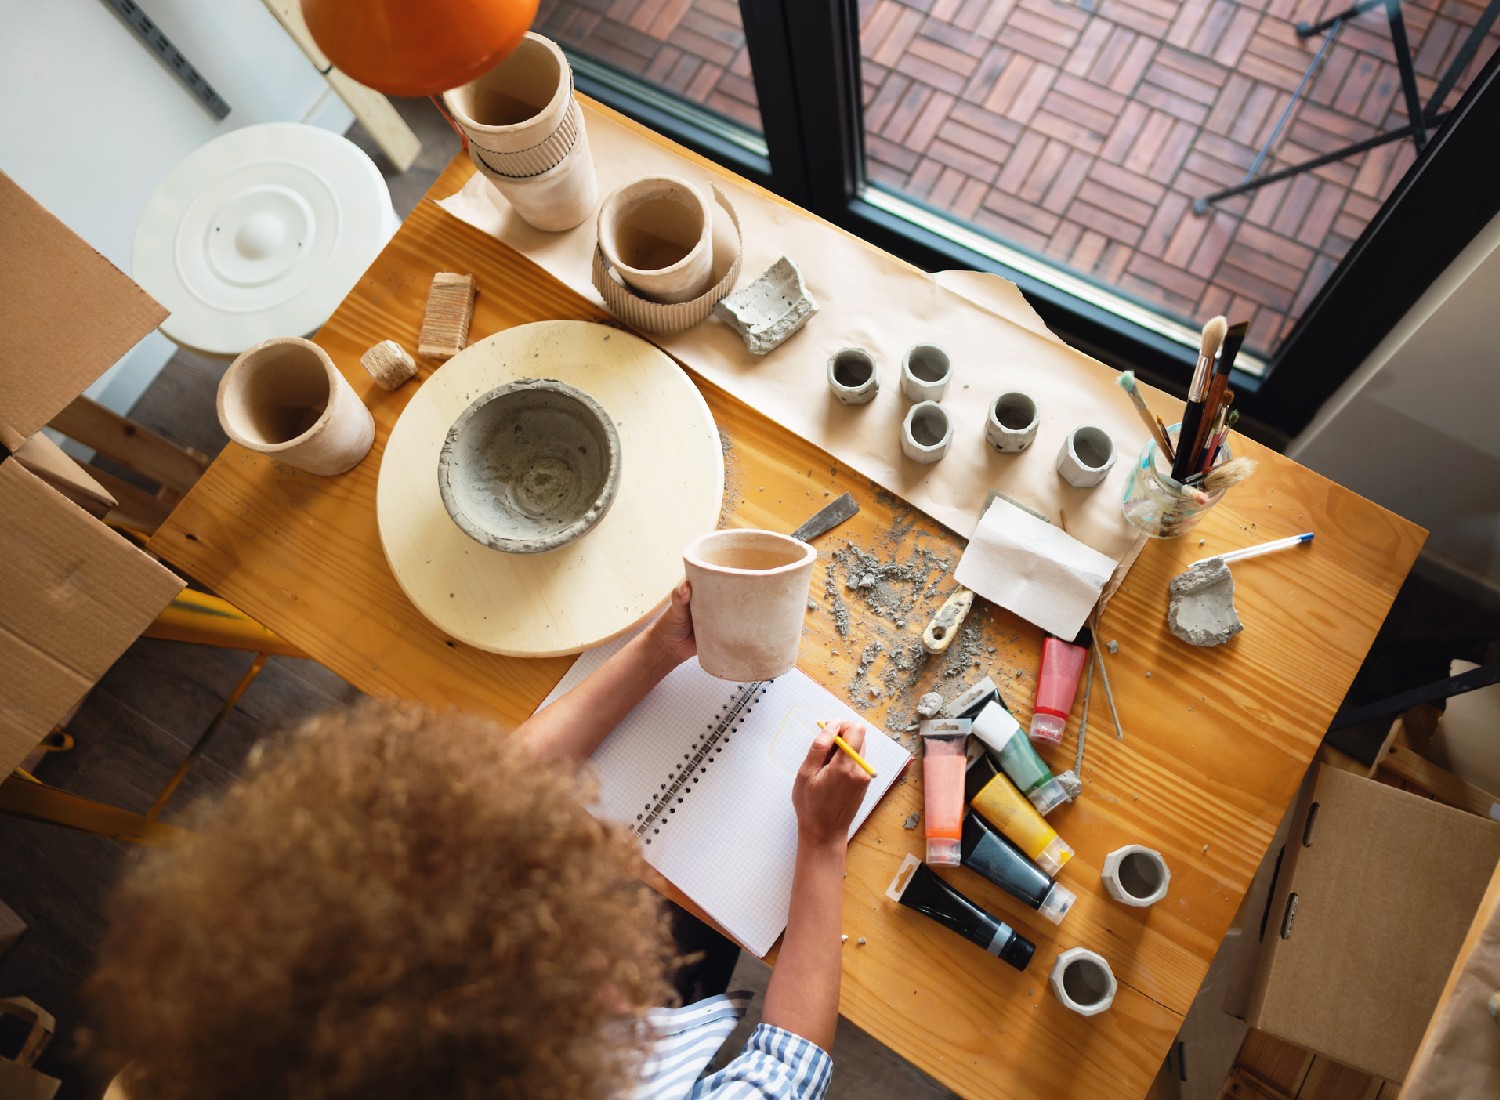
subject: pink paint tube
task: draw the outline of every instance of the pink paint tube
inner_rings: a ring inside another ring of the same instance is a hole
[[[923,740],[923,775],[925,810],[926,863],[938,866],[956,866],[960,864],[967,738],[972,724],[968,719],[941,718],[922,721],[920,728]]]
[[[1086,627],[1076,642],[1069,643],[1050,636],[1045,639],[1029,736],[1032,741],[1055,745],[1061,742],[1083,670],[1088,657],[1091,638]]]

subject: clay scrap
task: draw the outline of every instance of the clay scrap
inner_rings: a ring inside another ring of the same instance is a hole
[[[794,262],[784,255],[752,283],[717,302],[713,314],[739,334],[752,354],[760,356],[768,354],[801,328],[819,307],[808,291]]]
[[[476,289],[474,275],[439,272],[434,275],[419,336],[418,355],[443,359],[452,358],[466,347],[473,312]]]
[[[1171,580],[1168,626],[1176,636],[1191,645],[1208,647],[1222,644],[1244,629],[1233,603],[1234,581],[1227,565],[1222,558],[1211,558],[1195,564]]]

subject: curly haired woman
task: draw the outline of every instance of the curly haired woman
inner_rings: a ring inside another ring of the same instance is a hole
[[[836,732],[861,748],[862,728],[832,725],[813,742],[792,791],[799,836],[788,925],[757,1029],[737,1057],[712,1075],[701,1074],[744,1010],[746,995],[729,993],[671,1009],[670,967],[678,962],[664,905],[641,881],[642,863],[629,833],[591,818],[577,768],[657,682],[696,651],[685,584],[665,613],[589,678],[506,737],[484,720],[376,703],[315,719],[252,763],[244,779],[217,804],[198,812],[183,840],[140,859],[118,887],[93,989],[98,1001],[100,1047],[124,1069],[118,1083],[138,1100],[261,1098],[472,1097],[821,1097],[828,1087],[839,990],[841,898],[847,831],[869,780],[831,741]]]

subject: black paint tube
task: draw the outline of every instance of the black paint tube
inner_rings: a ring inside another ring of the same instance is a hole
[[[965,816],[962,828],[961,851],[962,863],[1040,913],[1054,924],[1059,924],[1077,899],[1073,892],[1056,883],[1008,839],[972,811]]]
[[[1008,925],[985,911],[949,885],[914,855],[908,855],[887,891],[889,898],[928,916],[1000,958],[1018,970],[1025,970],[1035,950],[1035,945],[1018,934]]]
[[[971,761],[966,770],[965,777],[965,803],[971,803],[976,795],[992,780],[1002,774],[999,768],[987,751],[981,751],[978,756]]]

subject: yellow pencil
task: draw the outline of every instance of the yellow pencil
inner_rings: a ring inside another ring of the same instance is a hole
[[[869,763],[851,746],[845,741],[841,735],[835,734],[834,739],[835,745],[843,751],[861,768],[872,778],[877,777],[877,773]],[[826,728],[827,723],[820,720],[817,724],[820,730]]]

